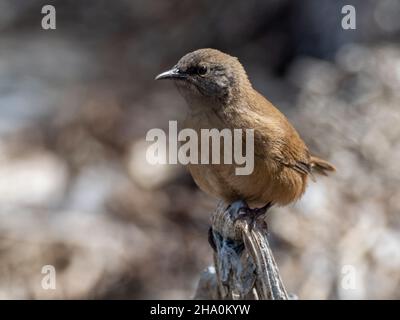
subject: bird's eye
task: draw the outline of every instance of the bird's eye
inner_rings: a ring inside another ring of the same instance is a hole
[[[198,74],[201,75],[205,75],[207,72],[207,67],[205,66],[198,66],[197,71]]]

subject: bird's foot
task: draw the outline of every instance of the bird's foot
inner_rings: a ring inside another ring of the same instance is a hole
[[[229,205],[226,210],[228,211],[234,223],[239,220],[246,220],[248,223],[250,232],[253,229],[259,217],[263,216],[268,210],[272,206],[271,202],[260,208],[250,208],[246,202],[242,200],[238,200]],[[217,241],[218,243],[222,240],[216,241],[215,237],[219,234],[214,232],[211,226],[208,231],[208,241],[213,250],[217,253]],[[268,230],[266,222],[262,220],[262,229]]]
[[[259,217],[265,215],[268,210],[272,206],[272,202],[267,203],[266,205],[260,208],[250,208],[245,201],[240,200],[233,203],[228,207],[234,222],[241,220],[246,220],[249,225],[250,231],[253,229]],[[264,220],[263,224],[263,228],[267,229],[267,226]]]

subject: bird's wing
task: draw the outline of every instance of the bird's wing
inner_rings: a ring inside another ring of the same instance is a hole
[[[308,175],[306,174],[311,174],[311,167],[310,163],[305,162],[294,159],[284,158],[276,157],[275,159],[279,161],[282,164],[293,169],[294,170],[302,174]]]
[[[286,167],[290,168],[302,175],[306,175],[310,177],[315,182],[315,178],[313,174],[312,168],[313,168],[310,155],[306,147],[300,154],[294,155],[287,153],[283,152],[283,155],[275,156],[275,160]]]
[[[272,132],[268,135],[269,139],[265,144],[267,149],[264,149],[270,157],[279,163],[296,171],[307,176],[312,174],[312,163],[310,154],[307,147],[296,131],[286,120],[281,126],[285,126],[285,130],[276,130],[276,132]]]
[[[255,151],[257,156],[272,158],[278,163],[305,175],[312,175],[312,163],[310,154],[307,147],[295,129],[290,123],[286,117],[266,99],[256,91],[256,97],[251,100],[250,108],[253,112],[249,112],[245,115],[251,120],[248,120],[249,125],[253,124],[255,131]]]

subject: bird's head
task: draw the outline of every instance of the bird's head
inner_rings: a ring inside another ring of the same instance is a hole
[[[227,100],[231,99],[233,95],[241,89],[246,87],[251,86],[244,69],[236,57],[231,56],[215,49],[200,49],[184,55],[173,68],[160,74],[155,78],[156,80],[165,79],[171,79],[175,81],[182,94],[186,97],[193,98],[199,98],[204,97],[221,100]]]

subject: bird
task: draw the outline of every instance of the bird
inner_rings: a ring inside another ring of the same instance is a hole
[[[203,48],[186,54],[171,69],[156,76],[155,80],[168,79],[173,80],[188,106],[185,126],[194,130],[200,134],[200,129],[254,129],[254,171],[248,175],[235,175],[235,164],[188,164],[189,170],[195,182],[201,190],[228,203],[242,202],[249,206],[245,214],[257,217],[265,212],[273,205],[284,206],[299,200],[306,190],[309,179],[314,180],[314,174],[326,175],[336,170],[331,163],[311,154],[302,138],[283,113],[253,87],[244,68],[237,58],[213,48]]]

